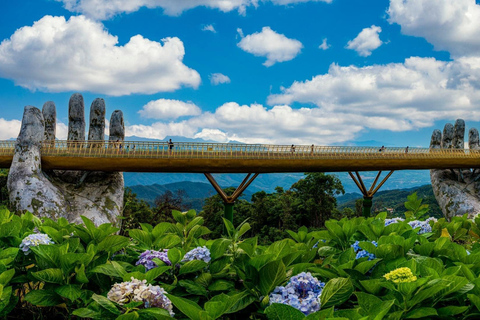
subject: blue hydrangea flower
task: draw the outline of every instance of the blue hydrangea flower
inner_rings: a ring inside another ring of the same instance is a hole
[[[270,295],[270,304],[276,303],[287,304],[301,311],[306,315],[320,310],[320,296],[325,284],[314,277],[309,273],[303,272],[293,277],[292,276],[286,286],[282,286],[276,287]]]
[[[187,252],[182,260],[182,262],[186,262],[194,260],[201,260],[207,263],[209,263],[211,259],[210,254],[210,250],[205,246],[201,247],[198,247],[193,249],[188,252]]]
[[[361,241],[357,241],[350,247],[353,247],[356,254],[356,259],[360,259],[366,257],[368,257],[368,260],[372,260],[376,258],[375,254],[369,252],[363,249],[359,246],[359,242]],[[376,241],[372,241],[370,242],[376,246],[378,246]]]
[[[391,224],[401,222],[405,220],[401,218],[396,217],[398,218],[386,219],[385,220],[385,226],[387,226]]]
[[[30,248],[34,246],[37,246],[41,244],[54,244],[54,243],[50,237],[46,234],[40,233],[37,233],[29,235],[23,239],[19,247],[23,251],[25,255],[27,255],[31,252]]]
[[[323,243],[326,243],[326,240],[322,239],[318,241],[314,244],[313,248],[318,248],[318,245],[321,240]]]
[[[161,260],[167,265],[171,265],[171,263],[168,257],[167,252],[168,254],[168,249],[163,249],[162,251],[148,250],[144,252],[139,256],[139,260],[136,263],[136,265],[144,265],[146,271],[150,270],[158,266],[152,259],[157,258]]]
[[[429,222],[432,221],[435,223],[437,220],[438,219],[432,217],[430,218],[429,218],[424,221],[414,220],[407,223],[412,227],[412,229],[420,228],[418,232],[416,233],[421,234],[432,232],[432,230],[431,226]]]

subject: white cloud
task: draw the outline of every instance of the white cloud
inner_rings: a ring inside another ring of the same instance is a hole
[[[66,140],[68,136],[68,125],[65,124],[60,122],[57,122],[56,125],[56,138],[60,140]]]
[[[372,51],[376,49],[381,46],[382,42],[379,38],[379,33],[382,31],[380,27],[373,25],[369,28],[365,28],[358,34],[356,38],[348,42],[346,48],[354,50],[361,56],[366,57],[371,55]]]
[[[7,120],[3,118],[0,118],[0,140],[7,140],[13,138],[17,138],[18,135],[20,131],[21,125],[21,121],[17,120]]]
[[[326,50],[330,48],[332,46],[328,44],[327,43],[327,38],[325,38],[322,40],[322,44],[320,46],[319,44],[319,49]]]
[[[480,7],[475,0],[390,0],[390,5],[387,11],[390,23],[396,23],[400,25],[402,33],[409,35],[425,38],[429,42],[434,45],[436,50],[447,50],[454,56],[467,56],[471,55],[478,56],[480,51]]]
[[[208,25],[203,26],[202,31],[209,31],[214,33],[218,33],[217,32],[214,27],[214,26],[210,24]]]
[[[297,40],[287,38],[285,35],[277,33],[269,27],[263,27],[261,32],[256,33],[243,37],[241,41],[237,45],[243,50],[253,54],[256,56],[262,56],[268,58],[264,64],[265,66],[269,67],[278,62],[288,61],[294,59],[300,52],[303,47],[302,43]]]
[[[191,102],[185,102],[177,100],[165,99],[160,99],[148,102],[138,113],[143,117],[147,118],[156,119],[175,119],[184,116],[190,116],[199,115],[201,112],[200,108]]]
[[[118,38],[108,33],[101,23],[94,22],[82,16],[72,17],[67,21],[62,17],[45,16],[31,26],[22,27],[0,44],[0,76],[14,80],[16,84],[29,89],[54,92],[73,91],[88,91],[117,96],[138,93],[152,94],[158,92],[173,91],[183,86],[198,87],[200,80],[198,72],[185,66],[182,62],[185,52],[182,41],[175,37],[163,39],[161,43],[146,39],[139,35],[134,36],[123,46],[118,46]]]
[[[220,73],[213,73],[209,76],[211,83],[211,84],[216,85],[228,83],[232,82],[231,81],[229,77]]]
[[[247,7],[257,7],[260,0],[55,0],[63,3],[65,8],[70,11],[84,14],[95,19],[104,20],[112,17],[118,14],[135,12],[142,7],[153,8],[162,8],[167,15],[177,16],[181,14],[185,11],[197,7],[205,7],[213,9],[217,9],[223,12],[228,12],[236,10],[241,14],[245,14]],[[260,2],[270,2],[276,5],[286,5],[307,2],[322,2],[331,3],[333,0],[263,0]]]

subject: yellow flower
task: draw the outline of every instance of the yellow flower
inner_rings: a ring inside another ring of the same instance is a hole
[[[386,279],[395,283],[412,282],[416,281],[417,277],[413,275],[413,274],[410,268],[406,267],[401,267],[403,268],[398,268],[384,275]]]

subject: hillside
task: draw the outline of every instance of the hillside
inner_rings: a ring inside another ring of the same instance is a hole
[[[372,210],[373,212],[388,211],[394,216],[402,216],[405,211],[404,203],[409,195],[416,192],[419,198],[423,199],[423,204],[428,204],[430,208],[430,216],[442,217],[442,213],[434,196],[432,186],[430,185],[425,185],[420,187],[403,189],[379,191],[374,197]],[[337,205],[339,209],[347,208],[355,209],[355,203],[357,199],[361,199],[364,197],[359,193],[349,193],[337,198]]]

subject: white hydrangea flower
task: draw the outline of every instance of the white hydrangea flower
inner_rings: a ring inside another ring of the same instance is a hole
[[[37,234],[33,234],[29,235],[23,239],[19,247],[23,251],[25,255],[27,255],[31,252],[30,248],[34,246],[37,246],[41,244],[54,244],[54,243],[50,237],[46,234],[40,233],[35,233]]]

